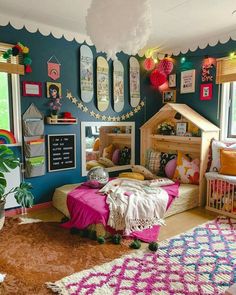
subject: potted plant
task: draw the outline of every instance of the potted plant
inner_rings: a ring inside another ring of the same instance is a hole
[[[164,122],[158,125],[158,134],[165,135],[173,135],[175,130],[173,125],[172,124],[167,122]]]
[[[58,118],[58,112],[60,111],[61,107],[62,103],[61,105],[60,98],[55,98],[54,100],[53,98],[49,104],[51,111],[51,118],[56,119]]]
[[[4,145],[0,145],[0,231],[3,226],[5,218],[4,209],[5,204],[7,196],[12,193],[13,193],[16,200],[18,204],[25,208],[33,207],[32,206],[34,197],[30,190],[32,187],[30,183],[23,182],[17,187],[10,189],[10,191],[6,192],[5,191],[7,184],[7,182],[4,173],[10,172],[10,171],[14,169],[21,164],[20,163],[20,162],[11,149]]]

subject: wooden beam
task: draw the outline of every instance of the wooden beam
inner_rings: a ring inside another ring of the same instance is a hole
[[[4,72],[10,74],[17,74],[24,75],[25,71],[24,70],[24,65],[16,64],[6,63],[4,62],[0,62],[0,72]]]

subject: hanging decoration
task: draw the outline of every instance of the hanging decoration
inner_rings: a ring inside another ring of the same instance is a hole
[[[16,140],[13,133],[9,131],[4,129],[0,129],[0,144],[15,144],[16,142]]]
[[[25,67],[25,72],[28,73],[32,72],[32,70],[31,66],[32,60],[29,55],[29,49],[28,47],[23,45],[22,43],[18,42],[16,45],[6,51],[2,54],[2,57],[7,60],[8,59],[12,56],[17,56],[20,54],[22,54],[23,58],[23,63]]]
[[[139,104],[129,112],[126,113],[121,115],[122,116],[109,116],[103,115],[99,113],[93,112],[95,111],[90,111],[86,106],[75,97],[72,94],[68,89],[66,97],[82,111],[87,113],[92,117],[93,117],[98,120],[106,121],[110,121],[114,122],[123,120],[123,121],[132,117],[136,113],[140,111],[144,106],[145,105],[144,100],[141,100]]]
[[[129,86],[130,94],[130,104],[132,107],[136,107],[139,104],[140,100],[140,66],[138,61],[135,57],[131,56],[129,60],[129,80],[130,88]]]
[[[53,57],[52,55],[48,61],[47,60],[48,70],[48,75],[51,79],[56,80],[59,78],[60,78],[60,68],[61,64],[60,63],[54,54]],[[56,62],[52,62],[53,58]]]
[[[99,111],[106,111],[109,105],[109,66],[107,61],[104,57],[100,56],[98,57],[97,58],[97,107]]]
[[[158,71],[158,69],[155,69],[151,72],[150,77],[150,81],[153,87],[157,88],[167,82],[167,80],[166,75]]]
[[[207,83],[212,82],[213,80],[214,73],[215,69],[215,65],[216,61],[214,58],[211,58],[207,56],[206,55],[202,64],[201,71],[201,81]]]
[[[113,63],[113,107],[115,112],[120,112],[123,110],[124,106],[124,69],[123,65],[119,60],[115,60]]]
[[[172,61],[171,59],[166,57],[167,58],[165,58],[159,62],[157,66],[157,70],[161,73],[165,74],[166,76],[170,74],[172,71],[174,66]]]
[[[150,58],[146,58],[144,61],[144,66],[145,70],[149,71],[154,69],[155,65],[155,62],[152,57],[148,57]]]
[[[88,10],[86,20],[86,25],[87,33],[96,47],[97,51],[107,52],[107,59],[111,58],[116,60],[116,53],[122,51],[130,55],[136,55],[140,49],[144,48],[149,38],[151,31],[151,13],[150,0],[126,0],[112,1],[108,0],[98,1],[93,0],[89,9]]]

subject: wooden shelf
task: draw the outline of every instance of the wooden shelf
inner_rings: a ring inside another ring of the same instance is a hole
[[[154,134],[150,136],[152,137],[151,138],[160,140],[161,141],[178,142],[185,142],[183,143],[189,142],[197,144],[201,144],[201,137],[191,137],[183,136],[167,135]]]
[[[131,137],[131,134],[129,133],[107,133],[106,135],[110,137]]]
[[[60,118],[54,119],[50,117],[47,117],[47,124],[58,125],[64,125],[62,124],[67,125],[76,124],[78,123],[77,119],[71,119],[67,118],[69,119]]]

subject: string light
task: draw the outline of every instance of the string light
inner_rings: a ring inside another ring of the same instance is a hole
[[[236,58],[236,56],[235,52],[231,52],[229,56],[230,56],[231,59]]]
[[[181,57],[180,61],[182,65],[186,60],[186,57]]]

